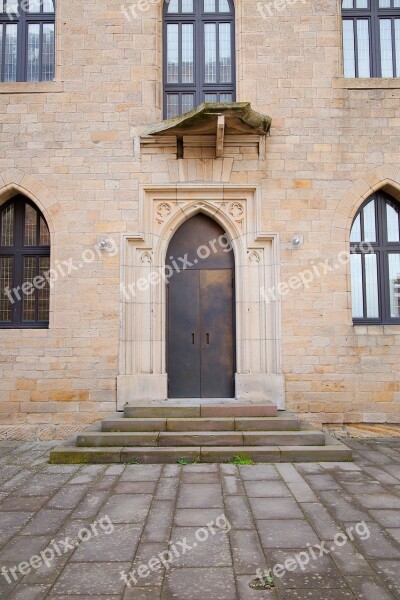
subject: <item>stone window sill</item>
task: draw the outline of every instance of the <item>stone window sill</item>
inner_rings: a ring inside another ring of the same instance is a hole
[[[47,82],[24,82],[0,83],[0,94],[19,94],[42,93],[59,93],[64,91],[64,85],[62,81],[51,81]]]
[[[333,82],[333,86],[337,88],[350,89],[400,89],[400,78],[334,78]]]

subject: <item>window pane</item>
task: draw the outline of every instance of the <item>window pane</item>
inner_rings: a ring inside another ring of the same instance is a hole
[[[194,79],[194,75],[193,48],[193,24],[183,24],[182,27],[182,83],[193,83]]]
[[[188,112],[193,109],[193,101],[194,99],[193,94],[182,94],[182,113]]]
[[[43,30],[42,53],[42,81],[52,81],[54,78],[54,24],[43,24]]]
[[[29,0],[28,9],[29,12],[32,13],[39,13],[40,11],[40,0]]]
[[[219,0],[219,12],[222,13],[229,13],[230,11],[229,3],[228,0]]]
[[[215,13],[215,8],[216,10],[215,4],[215,0],[204,0],[204,12],[210,12]]]
[[[356,8],[361,9],[368,8],[368,0],[356,0]],[[371,0],[373,1],[375,0]]]
[[[35,321],[35,294],[33,288],[33,293],[29,294],[23,294],[23,311],[22,321]],[[27,282],[32,283],[35,276],[37,275],[36,270],[36,257],[23,257],[23,283]]]
[[[18,13],[18,0],[6,0],[4,4],[5,4],[5,10],[4,12],[15,14]]]
[[[204,24],[205,42],[205,83],[217,83],[216,72],[216,24]]]
[[[377,255],[373,254],[365,254],[365,275],[367,314],[367,318],[379,318],[378,286],[377,269]]]
[[[392,44],[392,23],[391,19],[380,19],[380,34],[381,56],[381,65],[382,77],[393,77],[393,67]]]
[[[178,44],[179,26],[176,24],[168,24],[167,29],[167,79],[168,83],[179,83],[179,61]]]
[[[167,119],[174,117],[180,114],[179,111],[179,95],[177,94],[168,94],[167,97]]]
[[[352,254],[350,258],[351,262],[351,279],[352,301],[352,312],[353,318],[363,318],[364,314],[363,299],[362,276],[362,269],[361,262],[362,258],[361,254]]]
[[[49,321],[49,302],[50,290],[48,281],[46,279],[46,283],[43,288],[38,290],[38,321]],[[50,268],[50,257],[39,257],[39,275],[43,276]]]
[[[17,52],[17,24],[11,24],[6,26],[5,52],[4,69],[4,82],[16,82]]]
[[[382,8],[390,8],[390,0],[379,0],[379,7]]]
[[[342,8],[345,9],[352,9],[353,7],[353,0],[343,0],[342,3]]]
[[[355,78],[356,73],[355,68],[355,61],[354,38],[354,29],[352,20],[343,20],[343,45],[344,67],[344,76],[348,78]]]
[[[390,313],[392,318],[400,318],[400,254],[390,254],[388,258],[389,258],[389,276],[390,298]]]
[[[220,94],[220,102],[232,102],[232,94]]]
[[[193,11],[193,0],[182,0],[182,13],[192,13]]]
[[[37,213],[35,209],[28,204],[25,204],[25,212],[24,235],[24,246],[37,246]]]
[[[232,80],[232,71],[231,48],[231,25],[228,23],[223,23],[219,25],[219,46],[220,62],[219,66],[220,70],[220,83],[230,83]]]
[[[362,78],[370,78],[370,60],[369,37],[369,24],[368,20],[364,19],[357,19],[357,35],[358,47],[357,51],[358,57],[358,76]]]
[[[390,204],[386,204],[387,224],[387,235],[388,233],[387,242],[400,242],[399,229],[399,214]]]
[[[0,24],[0,81],[2,81],[2,74],[3,56],[3,30],[4,28],[2,24]]]
[[[39,245],[42,246],[50,246],[50,237],[49,230],[47,226],[47,225],[42,217],[40,217],[40,236]]]
[[[1,242],[1,246],[6,247],[10,247],[14,245],[14,203],[2,212]]]
[[[43,0],[43,12],[46,13],[54,13],[54,0]]]
[[[214,93],[215,94],[205,94],[205,102],[217,102],[218,100],[218,95]]]
[[[0,321],[4,323],[12,322],[12,304],[10,298],[6,294],[6,290],[12,290],[13,286],[13,257],[0,257]]]
[[[364,224],[364,241],[376,242],[376,225],[375,200],[373,200],[368,204],[367,204],[363,210]]]
[[[30,24],[28,27],[28,51],[27,74],[27,81],[39,81],[40,77],[40,72],[39,68],[40,62],[40,24]]]
[[[168,13],[178,13],[179,11],[179,5],[178,0],[170,0],[169,2],[168,9]]]
[[[356,242],[360,242],[361,240],[361,215],[359,214],[354,222],[351,232],[350,238],[350,242],[354,243]]]
[[[400,77],[400,19],[394,19],[395,45],[396,67],[396,77]],[[400,6],[400,0],[399,1],[399,8]]]

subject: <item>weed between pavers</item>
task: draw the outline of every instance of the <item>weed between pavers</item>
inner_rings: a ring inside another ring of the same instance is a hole
[[[230,462],[229,460],[229,464],[238,465],[253,465],[254,461],[249,457],[240,455],[236,455]]]

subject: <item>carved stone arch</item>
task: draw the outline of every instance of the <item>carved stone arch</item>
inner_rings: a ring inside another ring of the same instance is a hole
[[[400,201],[400,170],[398,166],[392,165],[382,165],[366,174],[353,183],[341,200],[335,212],[332,225],[332,229],[335,241],[341,241],[348,243],[350,239],[350,232],[355,217],[362,204],[372,195],[380,190],[384,191],[396,199]]]
[[[0,173],[0,205],[14,196],[19,194],[26,197],[33,202],[42,213],[47,223],[52,241],[56,231],[62,231],[66,226],[66,222],[63,216],[63,212],[61,204],[56,200],[48,189],[40,182],[33,177],[17,169],[11,170]]]

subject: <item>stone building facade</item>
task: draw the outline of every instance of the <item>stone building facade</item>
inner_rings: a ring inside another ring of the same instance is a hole
[[[5,202],[17,194],[26,196],[42,211],[50,231],[52,269],[64,263],[50,289],[49,328],[0,328],[1,365],[0,398],[1,435],[25,437],[63,437],[125,404],[167,395],[165,351],[165,290],[163,282],[134,294],[125,292],[133,282],[163,267],[168,242],[186,218],[201,212],[216,220],[233,240],[236,262],[236,397],[252,400],[267,397],[313,423],[374,422],[400,423],[400,324],[353,324],[349,260],[343,258],[350,248],[350,228],[363,202],[380,189],[400,201],[400,79],[343,77],[341,6],[338,0],[261,3],[251,0],[235,0],[236,101],[250,103],[253,110],[272,119],[269,135],[227,134],[219,158],[214,134],[183,136],[183,158],[174,136],[148,136],[154,123],[163,119],[163,7],[161,2],[112,3],[107,0],[58,0],[56,8],[56,60],[54,81],[0,83],[0,202]]]

